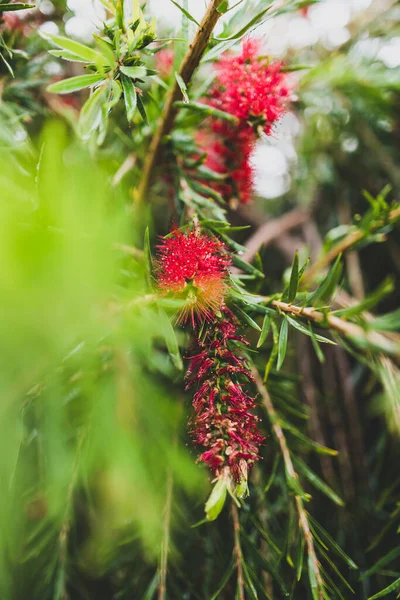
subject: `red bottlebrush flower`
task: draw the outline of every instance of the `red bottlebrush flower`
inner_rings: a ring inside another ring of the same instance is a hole
[[[249,411],[255,407],[255,399],[247,394],[245,386],[252,381],[252,376],[243,358],[237,355],[237,342],[247,344],[243,337],[237,334],[237,326],[233,314],[225,307],[222,317],[209,325],[206,335],[198,341],[201,352],[190,359],[190,365],[186,376],[188,389],[195,384],[198,388],[193,400],[195,415],[192,421],[192,436],[195,442],[205,449],[198,459],[208,465],[218,478],[228,476],[237,484],[241,484],[246,489],[248,471],[259,458],[258,447],[264,440],[257,427],[258,418]]]
[[[281,62],[273,62],[267,57],[259,57],[260,42],[249,38],[243,42],[241,54],[224,54],[216,66],[218,72],[216,83],[211,93],[211,104],[216,107],[237,117],[241,122],[239,126],[246,124],[252,126],[257,130],[260,126],[266,134],[270,134],[273,125],[283,113],[289,96],[289,90],[286,80],[286,75],[282,70]]]
[[[174,58],[174,54],[172,50],[168,48],[164,48],[155,54],[155,67],[159,72],[161,77],[168,78],[171,74],[173,70]]]
[[[252,192],[254,175],[251,160],[255,140],[253,132],[249,128],[242,130],[234,130],[230,124],[220,122],[218,126],[218,134],[202,135],[203,131],[199,134],[197,141],[207,154],[206,166],[214,172],[227,175],[226,180],[215,185],[215,189],[225,198],[230,199],[233,206],[237,201],[245,205],[250,201]],[[212,129],[217,129],[215,123]]]
[[[19,17],[14,13],[13,12],[9,13],[7,12],[2,15],[2,20],[3,18],[6,28],[7,28],[11,31],[15,30],[22,31],[23,27],[23,23]]]
[[[273,126],[282,115],[285,110],[290,91],[281,63],[270,61],[269,57],[259,56],[260,42],[249,39],[243,43],[241,53],[237,54],[226,53],[216,65],[217,77],[207,102],[212,106],[235,116],[239,121],[234,124],[222,119],[209,120],[210,133],[198,135],[198,142],[203,151],[207,153],[206,165],[217,173],[226,174],[226,179],[223,183],[215,185],[215,189],[224,197],[234,202],[248,203],[251,198],[253,186],[253,170],[251,164],[251,158],[256,141],[262,131],[269,135]]]
[[[174,293],[184,300],[184,305],[179,314],[178,322],[185,323],[189,316],[194,327],[196,318],[201,321],[209,321],[215,312],[221,309],[226,293],[226,279],[227,271],[230,261],[225,245],[215,237],[211,237],[196,229],[187,232],[175,231],[159,245],[159,257],[157,263],[157,273],[159,286],[162,291]]]

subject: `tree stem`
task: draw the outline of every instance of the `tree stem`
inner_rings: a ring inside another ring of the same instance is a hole
[[[144,204],[147,199],[147,195],[151,182],[155,166],[160,154],[164,137],[170,133],[173,127],[177,112],[175,103],[179,98],[181,93],[179,85],[175,80],[167,95],[165,104],[157,130],[151,142],[143,168],[143,172],[137,195],[137,200],[139,204]],[[180,68],[179,73],[185,84],[189,83],[195,71],[198,66],[212,34],[214,28],[221,14],[217,9],[222,0],[211,0],[194,38],[184,58]]]

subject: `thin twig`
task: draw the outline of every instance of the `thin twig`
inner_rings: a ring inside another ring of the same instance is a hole
[[[274,407],[270,396],[257,369],[253,365],[251,371],[255,381],[258,390],[261,396],[263,404],[267,412],[274,434],[279,445],[284,462],[286,473],[293,479],[298,479],[298,475],[294,468],[290,453],[285,436],[279,422],[279,417]],[[313,537],[309,526],[307,514],[302,499],[299,495],[295,495],[295,499],[296,507],[299,519],[299,525],[303,533],[309,558],[313,566],[318,588],[319,600],[323,600],[323,594],[324,586],[318,560],[316,555]]]
[[[156,163],[159,157],[164,137],[170,133],[173,127],[177,111],[175,103],[179,98],[181,94],[180,86],[176,80],[167,94],[166,101],[157,130],[150,145],[144,165],[140,184],[138,189],[137,198],[138,203],[145,203],[148,192]],[[198,66],[209,41],[215,26],[222,13],[217,10],[222,0],[211,0],[211,1],[197,31],[193,41],[190,45],[188,51],[183,60],[179,73],[185,84],[189,83],[195,71]]]
[[[324,271],[332,261],[334,261],[338,255],[349,250],[363,239],[367,234],[367,232],[361,229],[351,232],[346,236],[328,252],[306,271],[302,279],[302,284],[310,283],[315,277],[319,273]],[[400,206],[389,213],[387,222],[392,223],[400,218]],[[374,225],[373,230],[376,231],[385,225],[384,221],[380,220]]]
[[[277,300],[273,300],[271,305],[280,311],[293,316],[303,317],[311,321],[325,325],[350,339],[362,341],[362,342],[376,347],[390,355],[400,358],[400,347],[386,336],[374,331],[366,331],[360,326],[330,314],[325,314],[311,307],[300,307]]]
[[[233,501],[231,506],[233,524],[234,532],[234,551],[235,559],[237,570],[237,580],[239,595],[239,600],[245,600],[244,587],[244,579],[242,562],[243,558],[240,541],[240,525],[237,505]]]

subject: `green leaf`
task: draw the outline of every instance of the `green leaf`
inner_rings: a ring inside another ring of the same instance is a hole
[[[190,110],[203,114],[204,118],[211,117],[224,119],[235,123],[239,120],[233,115],[224,111],[219,110],[201,103],[191,101],[187,103],[178,101],[174,105],[178,108]]]
[[[143,66],[130,66],[132,67],[121,66],[120,69],[121,72],[131,78],[136,79],[140,79],[146,76],[147,69]]]
[[[265,314],[262,327],[260,336],[257,344],[257,348],[261,347],[265,341],[268,335],[271,323],[271,318],[269,314]]]
[[[99,127],[101,119],[101,114],[102,106],[106,99],[105,95],[107,90],[103,87],[101,87],[94,92],[88,99],[83,106],[80,113],[79,122],[79,134],[83,140],[88,140],[94,131]]]
[[[288,321],[284,316],[282,323],[279,336],[278,351],[277,370],[279,371],[283,364],[286,355],[288,339]]]
[[[400,555],[400,545],[392,550],[379,560],[359,578],[361,581],[365,579],[386,565],[391,562]]]
[[[214,38],[215,41],[224,42],[239,39],[244,36],[251,27],[259,22],[261,18],[265,15],[268,10],[272,7],[270,6],[263,10],[259,13],[253,18],[240,30],[235,34],[229,37],[225,38]]]
[[[357,565],[354,562],[341,548],[335,541],[318,522],[309,515],[310,526],[313,530],[317,530],[320,535],[326,540],[332,550],[345,561],[348,566],[353,569],[358,569]]]
[[[313,600],[320,600],[319,588],[316,573],[318,572],[318,568],[313,558],[309,553],[308,558],[308,569],[310,585],[312,594]]]
[[[222,0],[221,2],[216,9],[218,13],[223,14],[224,14],[228,11],[229,7],[229,0]]]
[[[299,535],[297,554],[297,558],[296,577],[297,581],[300,581],[303,569],[304,553],[305,542],[304,535]]]
[[[176,336],[175,331],[166,313],[160,307],[159,312],[161,318],[162,316],[162,331],[167,347],[169,354],[174,365],[179,371],[183,370],[183,363],[180,352],[178,342]]]
[[[119,82],[115,80],[111,80],[111,86],[112,98],[108,100],[107,104],[110,109],[114,107],[119,101],[121,97],[122,93],[122,88]]]
[[[273,319],[271,322],[273,337],[273,345],[269,360],[266,364],[263,380],[265,384],[266,383],[273,364],[274,363],[278,353],[278,349],[279,335],[277,325]]]
[[[233,263],[235,266],[248,273],[256,276],[260,278],[264,278],[264,274],[252,265],[246,262],[239,257],[235,255],[233,258]]]
[[[319,548],[319,552],[320,551],[322,555],[329,564],[333,570],[336,574],[350,591],[354,594],[355,593],[353,589],[332,560],[328,554],[323,548]]]
[[[337,456],[338,451],[327,447],[312,440],[302,433],[295,427],[286,422],[281,422],[282,427],[288,431],[300,440],[307,446],[313,449],[320,454],[324,454],[333,456]]]
[[[99,74],[91,74],[89,75],[83,75],[70,78],[61,81],[53,84],[47,87],[47,91],[51,93],[62,94],[66,94],[74,92],[94,85],[104,80],[104,76]]]
[[[129,77],[125,75],[121,75],[121,81],[124,94],[124,99],[127,118],[128,122],[132,122],[137,105],[137,94],[136,89],[132,81]]]
[[[339,254],[327,275],[316,289],[306,301],[309,302],[313,305],[326,305],[335,291],[341,277],[343,265],[341,261],[341,254]]]
[[[400,309],[396,309],[395,311],[388,313],[377,318],[369,323],[369,328],[380,331],[400,331]]]
[[[297,292],[298,287],[299,275],[299,259],[298,252],[296,252],[295,255],[292,266],[290,280],[288,288],[287,293],[284,294],[283,301],[286,302],[291,303],[295,300]]]
[[[87,62],[91,63],[95,63],[99,62],[104,64],[105,60],[103,55],[93,49],[74,40],[61,36],[54,35],[46,33],[40,34],[46,39],[50,39],[55,45],[74,54]]]
[[[58,58],[62,58],[65,60],[73,62],[86,63],[87,61],[69,51],[65,50],[51,50],[50,49],[49,54]]]
[[[318,359],[320,363],[324,363],[325,361],[325,357],[320,347],[316,338],[316,336],[312,328],[311,323],[309,323],[308,326],[312,343]]]
[[[356,316],[375,307],[384,297],[392,293],[395,288],[394,282],[392,278],[386,278],[383,282],[375,291],[362,301],[354,306],[352,306],[331,312],[334,315],[347,318]]]
[[[262,553],[251,538],[243,532],[242,535],[243,540],[251,552],[252,559],[259,564],[260,568],[268,572],[273,578],[279,586],[284,596],[287,596],[288,594],[284,581],[276,568],[267,558],[264,553]]]
[[[386,596],[392,592],[397,591],[400,587],[400,578],[399,578],[387,587],[373,596],[369,597],[368,600],[375,600],[382,597]]]
[[[178,72],[175,72],[175,78],[178,84],[183,96],[185,104],[189,103],[189,99],[187,91],[187,87],[186,84],[181,76]]]
[[[205,505],[206,519],[209,521],[213,521],[218,517],[224,506],[227,493],[227,482],[223,479],[219,479],[215,485]]]
[[[292,317],[286,316],[291,326],[292,326],[299,331],[304,334],[310,337],[312,337],[312,335],[309,329],[301,322]],[[338,345],[334,341],[313,332],[315,339],[323,343],[325,343],[333,345]]]
[[[301,70],[310,69],[314,67],[310,65],[301,64],[297,65],[287,65],[283,67],[282,66],[281,72],[293,72]]]
[[[235,569],[236,565],[234,560],[232,560],[222,579],[220,584],[218,588],[215,593],[211,596],[209,600],[218,600],[221,596],[222,591],[224,590],[232,575]]]
[[[4,4],[0,4],[0,13],[2,12],[6,12],[22,10],[28,9],[35,8],[35,5],[31,4],[21,3],[8,3]]]
[[[104,57],[108,63],[106,64],[113,68],[117,60],[116,56],[114,55],[114,51],[112,45],[108,42],[102,38],[94,34],[93,38],[94,37],[97,45],[101,53]]]
[[[318,476],[298,457],[293,457],[293,460],[296,466],[298,471],[317,489],[323,493],[329,498],[336,504],[340,506],[344,506],[344,501]]]
[[[260,332],[262,331],[258,324],[249,316],[246,312],[239,308],[236,308],[236,310],[240,315],[247,323],[249,326],[256,330]]]
[[[146,112],[142,99],[140,95],[138,95],[137,98],[137,104],[138,110],[143,120],[147,125],[148,123],[148,121]]]
[[[190,13],[174,0],[170,0],[188,19],[194,23],[199,27],[200,27],[200,24]]]

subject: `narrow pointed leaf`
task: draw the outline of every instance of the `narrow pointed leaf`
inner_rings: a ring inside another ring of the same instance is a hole
[[[200,23],[185,9],[176,2],[174,1],[176,0],[170,0],[190,21],[194,23],[199,27],[200,27]]]
[[[257,344],[257,348],[261,347],[265,341],[268,335],[270,328],[271,322],[271,318],[269,314],[265,314],[262,327],[260,336]]]
[[[41,36],[52,41],[55,45],[72,53],[78,56],[86,61],[90,63],[105,62],[104,56],[100,53],[93,49],[74,40],[61,36],[54,35],[46,33]]]
[[[137,106],[137,94],[136,89],[132,81],[129,77],[125,75],[121,75],[121,81],[124,94],[125,107],[128,121],[131,122],[134,116],[135,111]]]
[[[299,259],[298,254],[296,251],[292,266],[290,280],[288,289],[285,301],[291,303],[295,300],[297,292],[298,287],[299,275]]]
[[[48,86],[47,91],[51,93],[62,94],[66,94],[74,92],[94,85],[104,80],[104,76],[99,74],[92,74],[88,75],[84,75],[78,76],[63,80],[59,82],[52,84]]]
[[[317,489],[323,493],[335,503],[340,506],[344,506],[344,501],[318,476],[298,457],[294,457],[293,459],[296,466],[299,472]]]
[[[6,12],[22,10],[28,9],[35,8],[35,5],[31,4],[21,3],[7,3],[5,4],[0,4],[0,13],[2,12]]]
[[[148,120],[146,112],[142,99],[140,95],[137,95],[137,104],[138,110],[143,120],[146,124],[148,124]]]
[[[374,595],[368,598],[368,600],[375,600],[382,597],[386,596],[399,589],[400,589],[400,578],[399,578],[390,585],[381,591]]]
[[[178,84],[184,99],[184,103],[189,103],[189,97],[187,91],[187,87],[185,82],[181,76],[178,72],[175,72],[175,78]]]
[[[277,370],[279,371],[283,364],[286,354],[287,350],[288,336],[288,322],[286,318],[284,318],[281,327],[279,337],[278,349],[278,353]]]

